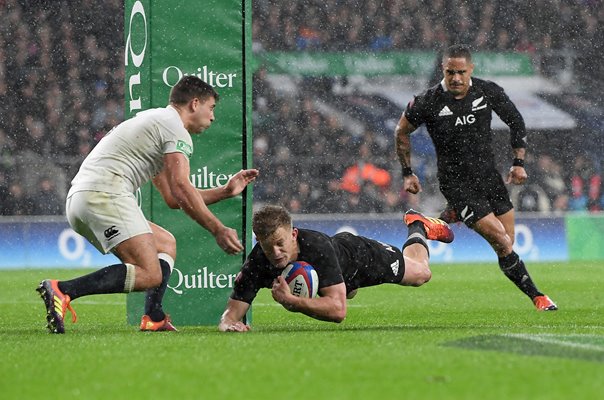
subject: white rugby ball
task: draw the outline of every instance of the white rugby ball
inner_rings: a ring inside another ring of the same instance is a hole
[[[291,293],[295,296],[309,298],[315,297],[317,295],[319,282],[316,270],[309,264],[303,261],[296,261],[287,265],[281,274],[289,285]]]

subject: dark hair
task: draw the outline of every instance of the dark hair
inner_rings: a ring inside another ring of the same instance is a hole
[[[201,79],[193,75],[188,75],[181,78],[175,86],[171,89],[169,102],[175,104],[186,104],[195,98],[197,98],[202,101],[206,100],[210,97],[214,97],[217,102],[219,100],[219,96],[212,86]]]
[[[443,60],[449,58],[465,58],[469,62],[473,61],[472,60],[471,52],[469,46],[462,44],[456,44],[458,45],[453,45],[449,47],[444,51],[443,56]]]
[[[257,238],[263,239],[270,236],[281,227],[292,227],[292,221],[291,216],[289,213],[284,207],[272,205],[267,205],[254,213],[252,220],[252,228]]]

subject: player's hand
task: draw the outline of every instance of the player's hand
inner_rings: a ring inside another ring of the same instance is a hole
[[[237,234],[236,230],[228,227],[225,227],[216,234],[215,239],[219,247],[228,254],[235,254],[239,253],[243,250],[243,246],[240,241]]]
[[[421,185],[419,181],[419,178],[414,174],[411,175],[403,177],[403,188],[404,190],[413,194],[416,194],[422,191]]]
[[[273,282],[271,293],[274,300],[283,305],[286,309],[290,310],[291,306],[289,301],[292,296],[289,286],[285,280],[282,276],[278,276]]]
[[[512,166],[509,171],[505,183],[507,184],[511,183],[516,185],[520,185],[525,183],[528,178],[525,168],[520,166]]]
[[[244,170],[241,170],[236,174],[231,177],[225,186],[225,190],[227,194],[227,197],[232,197],[237,195],[241,193],[249,183],[253,182],[259,174],[259,171],[256,169],[248,169]]]
[[[221,331],[226,332],[246,332],[251,330],[250,326],[240,321],[230,324],[221,324],[219,328]]]

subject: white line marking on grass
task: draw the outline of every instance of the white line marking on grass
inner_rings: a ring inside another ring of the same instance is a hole
[[[78,304],[95,305],[126,305],[126,303],[124,302],[104,302],[98,301],[85,300],[81,301],[74,301],[74,304]]]
[[[92,305],[126,305],[125,301],[119,302],[98,301],[90,300],[81,300],[76,299],[72,304],[76,306],[79,304]],[[16,302],[12,301],[0,301],[0,305],[4,305],[27,304],[44,304],[40,301],[20,301]]]
[[[529,340],[541,343],[552,344],[574,348],[586,349],[587,350],[604,351],[604,346],[574,342],[557,339],[554,338],[560,336],[552,334],[537,335],[525,334],[506,334],[502,336],[518,338]],[[577,335],[573,335],[578,338],[583,336]],[[598,337],[592,335],[590,337]]]
[[[281,307],[281,304],[280,304],[276,302],[272,303],[252,303],[253,306],[258,307],[256,306],[265,307],[277,307],[277,306]],[[357,304],[348,304],[347,307],[350,308],[367,308],[368,306]]]
[[[268,307],[281,306],[281,304],[274,302],[276,303],[252,303],[252,306],[259,307]]]

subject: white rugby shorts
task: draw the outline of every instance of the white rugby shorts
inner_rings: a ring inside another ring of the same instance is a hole
[[[78,191],[71,194],[66,200],[66,215],[70,225],[76,232],[84,237],[102,253],[106,254],[123,241],[138,235],[152,232],[148,222],[138,204],[134,194],[117,194],[95,191]]]

